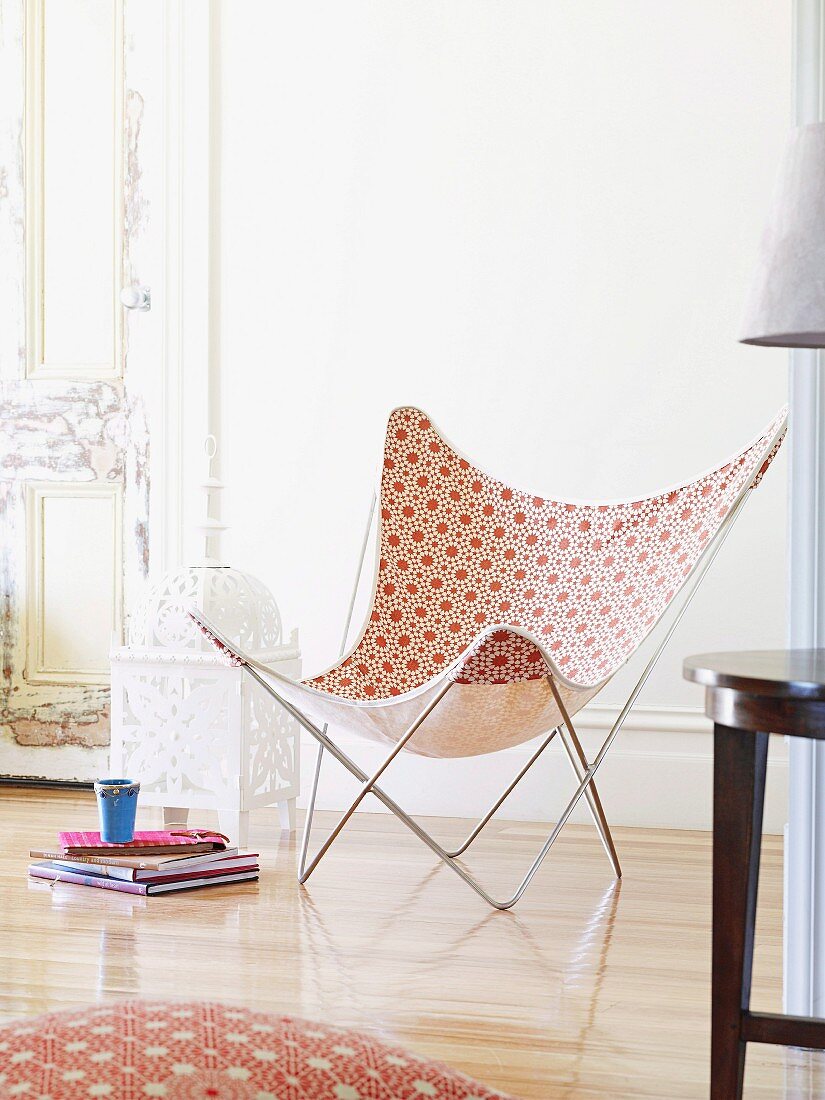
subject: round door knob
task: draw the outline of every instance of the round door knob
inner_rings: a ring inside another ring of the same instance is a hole
[[[120,293],[120,301],[124,307],[131,310],[148,311],[151,307],[151,295],[150,288],[145,286],[131,286],[122,289]]]

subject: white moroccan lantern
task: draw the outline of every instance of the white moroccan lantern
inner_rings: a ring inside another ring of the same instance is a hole
[[[240,668],[232,665],[209,644],[186,613],[190,607],[201,609],[233,642],[290,678],[301,678],[297,630],[284,642],[279,611],[272,594],[259,580],[207,557],[204,563],[171,571],[141,602],[129,620],[128,644],[112,651],[112,716],[111,773],[141,782],[140,805],[163,806],[165,822],[185,823],[190,810],[217,810],[220,830],[236,844],[247,845],[249,810],[279,803],[282,828],[294,829],[295,800],[299,791],[299,731],[294,720]],[[224,486],[211,473],[207,481],[207,520],[199,528],[208,541],[225,528],[209,516],[209,498]]]

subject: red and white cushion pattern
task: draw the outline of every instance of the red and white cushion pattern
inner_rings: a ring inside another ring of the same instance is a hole
[[[469,649],[462,660],[451,672],[451,677],[456,683],[501,685],[518,683],[546,676],[548,669],[542,652],[531,640],[510,630],[500,629],[484,636]]]
[[[603,683],[628,659],[665,611],[743,490],[758,483],[778,449],[784,409],[755,442],[729,462],[690,483],[646,499],[616,504],[577,504],[548,500],[510,487],[475,468],[441,437],[425,414],[414,407],[394,410],[388,422],[380,496],[380,561],[373,603],[364,633],[353,651],[335,668],[304,682],[317,690],[354,702],[388,699],[413,690],[444,673],[465,654],[451,675],[461,684],[513,684],[544,677],[548,669],[541,650],[511,626],[537,638],[569,683],[586,688]]]
[[[503,1096],[446,1067],[356,1031],[211,1003],[160,1003],[131,1001],[28,1019],[0,1027],[0,1099],[73,1100],[106,1097],[116,1100],[146,1100],[153,1097],[169,1100],[461,1100],[507,1100]]]

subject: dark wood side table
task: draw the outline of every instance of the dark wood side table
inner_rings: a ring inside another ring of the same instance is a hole
[[[747,1043],[754,1042],[825,1049],[825,1019],[750,1012],[750,998],[755,918],[769,732],[825,740],[825,650],[779,650],[704,654],[689,658],[684,665],[684,676],[706,687],[706,713],[714,722],[713,882],[711,1100],[732,1100],[741,1096]]]

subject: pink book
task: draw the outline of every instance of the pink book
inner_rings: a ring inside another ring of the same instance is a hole
[[[180,852],[185,849],[189,854],[226,849],[227,841],[223,835],[209,830],[168,830],[135,832],[132,841],[122,844],[115,844],[101,841],[100,832],[86,831],[59,832],[58,836],[59,844],[66,854],[83,855],[115,850],[131,854],[144,854],[155,855]]]

